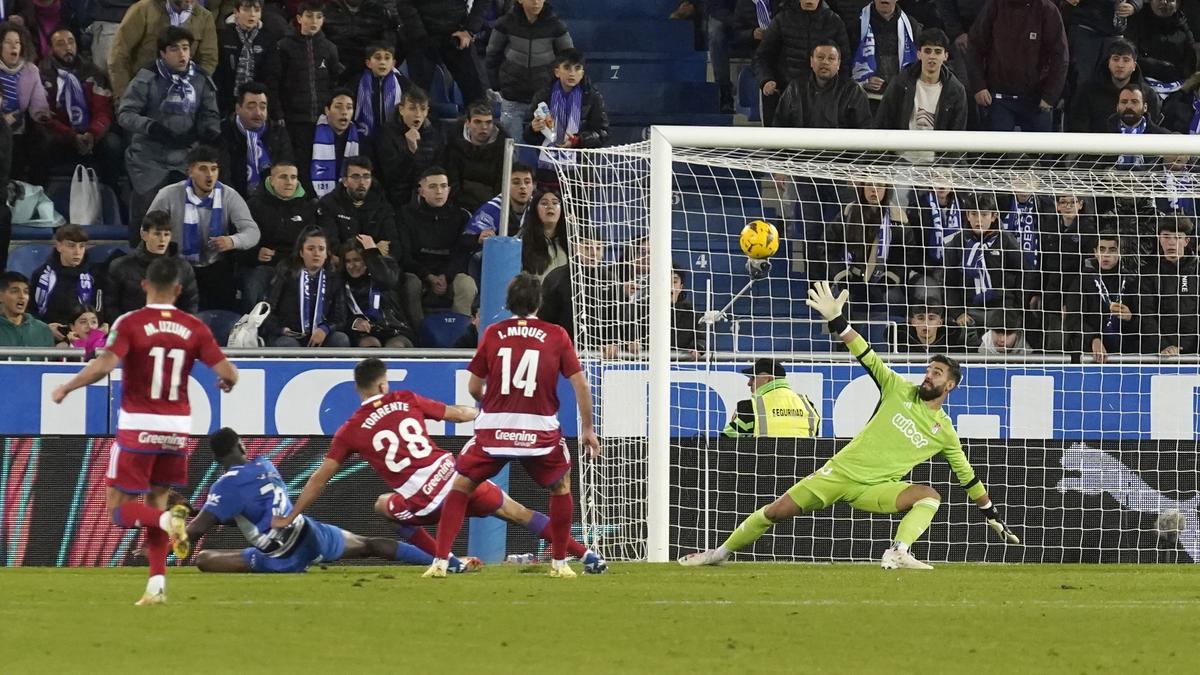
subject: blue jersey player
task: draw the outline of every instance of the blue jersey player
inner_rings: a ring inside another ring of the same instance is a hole
[[[302,515],[285,528],[273,530],[270,519],[275,516],[286,516],[293,507],[280,473],[267,457],[248,459],[245,447],[237,433],[226,427],[210,435],[210,446],[217,461],[226,468],[226,473],[215,482],[201,511],[188,525],[188,534],[193,542],[213,526],[219,524],[235,524],[251,546],[241,551],[202,550],[197,556],[196,565],[203,572],[301,573],[315,563],[336,561],[345,558],[364,558],[373,557],[426,566],[433,561],[430,555],[410,544],[380,537],[364,537]],[[482,565],[476,558],[457,560],[457,572],[472,571]]]

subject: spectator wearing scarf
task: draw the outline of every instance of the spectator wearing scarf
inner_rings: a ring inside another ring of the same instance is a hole
[[[344,331],[347,323],[346,292],[342,277],[331,265],[324,232],[314,226],[302,232],[296,243],[294,255],[279,266],[268,295],[272,311],[260,330],[265,341],[274,347],[350,347],[349,339]]]
[[[912,225],[904,234],[904,243],[908,282],[921,285],[916,278],[926,278],[928,285],[940,286],[944,279],[945,241],[960,230],[965,223],[962,214],[959,197],[949,186],[939,186],[932,189],[918,192],[913,205],[909,210],[908,219]]]
[[[859,40],[852,62],[851,77],[864,88],[870,97],[878,98],[901,70],[917,60],[917,49],[914,36],[921,31],[921,26],[910,18],[906,13],[898,9],[895,0],[876,0],[863,8],[859,20]]]
[[[1196,73],[1184,81],[1180,89],[1166,98],[1162,105],[1162,126],[1174,132],[1184,134],[1200,134],[1200,73]]]
[[[340,250],[340,258],[343,265],[348,306],[349,330],[354,346],[361,347],[405,348],[414,346],[415,336],[399,303],[397,293],[402,275],[398,264],[394,258],[382,253],[370,236],[361,235],[355,239],[344,243]]]
[[[554,72],[556,80],[536,94],[525,118],[525,142],[544,146],[539,159],[539,182],[549,182],[555,162],[574,163],[572,153],[556,152],[560,148],[593,148],[605,145],[609,134],[609,124],[605,105],[602,96],[585,75],[586,62],[582,53],[574,49],[565,51],[557,57]],[[538,111],[542,103],[547,114],[543,117]]]
[[[832,263],[837,272],[833,275],[833,282],[848,285],[851,295],[852,311],[859,315],[878,313],[885,310],[888,304],[902,306],[905,301],[901,283],[904,278],[904,264],[899,243],[903,241],[907,228],[907,217],[903,210],[892,203],[885,186],[865,184],[858,187],[858,198],[843,209],[840,232],[833,233],[831,238],[835,247],[840,243],[842,264]]]
[[[172,239],[179,242],[179,256],[193,266],[201,293],[200,309],[218,309],[233,310],[236,287],[234,276],[234,250],[247,250],[259,242],[260,232],[242,196],[219,181],[219,153],[214,147],[198,146],[188,155],[188,178],[159,190],[149,210],[164,210],[171,216]]]
[[[1010,207],[1004,214],[1002,220],[1003,229],[1013,234],[1020,245],[1023,253],[1025,269],[1031,271],[1041,270],[1041,237],[1040,216],[1043,211],[1041,201],[1033,193],[1017,193],[1012,196]]]
[[[1083,353],[1090,353],[1098,361],[1103,362],[1110,353],[1136,352],[1139,346],[1137,337],[1138,329],[1138,287],[1135,275],[1125,273],[1122,267],[1119,235],[1115,231],[1105,230],[1096,237],[1093,251],[1095,270],[1083,275],[1076,293],[1070,295],[1070,313],[1078,312],[1082,318],[1082,343],[1079,347]]]
[[[123,98],[127,87],[140,70],[159,57],[156,41],[167,28],[184,29],[190,34],[191,56],[206,76],[213,74],[218,64],[218,42],[213,14],[196,0],[139,0],[125,12],[108,54],[109,73],[115,96]]]
[[[293,156],[290,139],[282,125],[269,119],[269,105],[266,85],[251,81],[239,87],[234,112],[222,121],[220,142],[221,156],[221,174],[226,184],[248,199],[262,186],[272,165],[278,161],[291,160]]]
[[[309,179],[314,197],[319,198],[335,190],[345,157],[353,156],[369,156],[373,154],[369,139],[363,136],[353,122],[354,104],[354,95],[349,89],[337,89],[332,94],[323,114],[317,120],[313,139]]]
[[[219,93],[218,105],[223,118],[232,113],[237,97],[238,87],[251,82],[265,82],[264,66],[269,54],[274,50],[282,35],[262,20],[263,10],[262,0],[236,0],[234,11],[217,31],[218,49],[218,62],[213,77]]]
[[[54,234],[54,250],[45,263],[35,270],[31,278],[34,287],[32,309],[36,316],[51,326],[52,330],[70,323],[73,319],[72,313],[77,305],[95,305],[97,300],[96,280],[92,272],[92,263],[87,254],[88,235],[82,226],[71,224],[60,227]],[[65,338],[67,328],[59,328],[57,339]]]
[[[995,198],[990,194],[982,193],[963,197],[960,203],[968,225],[946,239],[946,300],[950,319],[959,326],[977,328],[983,324],[986,309],[992,307],[1021,308],[1023,289],[1023,259],[1020,246],[1012,235],[996,227],[998,213]]]
[[[24,27],[14,23],[9,22],[0,24],[0,91],[3,95],[3,100],[0,104],[0,113],[9,116],[9,124],[15,137],[24,137],[26,129],[26,115],[42,123],[49,118],[50,112],[38,69],[34,64],[35,54],[31,37]],[[18,163],[24,161],[23,148],[14,148],[14,171]],[[23,138],[16,138],[17,145],[23,145]]]
[[[354,121],[362,135],[373,138],[382,127],[396,117],[403,93],[412,84],[395,67],[394,49],[390,46],[382,44],[368,46],[366,64],[358,84]]]
[[[1171,132],[1150,120],[1145,99],[1145,93],[1141,86],[1130,82],[1120,90],[1115,114],[1109,118],[1109,130],[1124,134],[1135,135],[1150,134],[1165,134]],[[1147,165],[1146,159],[1141,155],[1121,155],[1116,162],[1118,168],[1133,169]]]

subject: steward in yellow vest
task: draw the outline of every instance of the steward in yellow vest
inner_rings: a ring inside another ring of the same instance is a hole
[[[773,359],[761,358],[751,367],[740,371],[749,377],[748,385],[753,393],[750,399],[738,401],[736,414],[723,431],[724,435],[731,437],[747,436],[770,437],[815,437],[819,435],[821,418],[817,408],[807,397],[792,390],[786,379],[786,374],[781,364]]]

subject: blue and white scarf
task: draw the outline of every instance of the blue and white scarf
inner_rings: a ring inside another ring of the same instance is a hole
[[[1159,211],[1165,213],[1173,213],[1180,212],[1192,218],[1196,217],[1196,200],[1194,196],[1200,191],[1193,173],[1189,171],[1166,171],[1164,182],[1171,191],[1169,197],[1156,199],[1156,205]]]
[[[579,133],[581,123],[583,94],[582,83],[568,92],[564,92],[560,83],[556,81],[551,88],[550,116],[554,121],[554,138],[543,140],[543,148],[538,161],[539,167],[551,168],[557,164],[573,165],[575,161],[574,153],[560,151],[554,148],[555,144],[564,142],[568,136],[573,136]]]
[[[1193,107],[1193,115],[1188,126],[1188,131],[1186,132],[1190,135],[1200,134],[1200,95],[1193,93],[1192,105]]]
[[[3,106],[0,111],[6,114],[18,112],[20,108],[20,101],[19,84],[24,61],[15,68],[10,69],[0,61],[0,89],[3,93]]]
[[[247,189],[257,188],[262,183],[262,174],[269,170],[272,162],[263,138],[269,123],[265,123],[261,128],[254,130],[245,128],[240,118],[235,115],[235,122],[237,129],[246,137],[246,155]]]
[[[156,63],[157,73],[163,78],[170,82],[166,95],[160,107],[162,111],[169,114],[184,115],[192,115],[198,109],[198,99],[196,90],[191,81],[195,74],[195,66],[194,62],[189,61],[187,68],[183,73],[175,73],[170,70],[162,59],[157,59]]]
[[[372,283],[368,286],[367,295],[367,304],[365,309],[359,304],[349,284],[347,282],[346,289],[352,315],[365,317],[372,322],[378,322],[382,316],[382,292]]]
[[[58,93],[57,102],[59,109],[66,112],[69,121],[73,130],[77,132],[86,132],[90,122],[90,108],[82,84],[77,76],[69,70],[55,66]]]
[[[1145,83],[1159,95],[1160,100],[1164,100],[1170,94],[1181,89],[1184,83],[1184,80],[1167,81],[1159,80],[1149,77],[1144,77]]]
[[[754,0],[758,27],[764,30],[768,27],[772,19],[771,0]]]
[[[864,7],[860,15],[860,42],[854,56],[852,71],[852,79],[861,85],[867,82],[869,78],[877,73],[876,42],[871,23],[871,12],[874,5],[871,3]],[[898,17],[897,21],[899,66],[901,70],[917,60],[917,51],[913,36],[912,25],[905,13],[897,8]]]
[[[335,190],[340,171],[336,154],[335,133],[329,124],[326,115],[322,114],[318,119],[315,129],[310,173],[312,182],[317,199]],[[357,128],[352,122],[348,127],[344,153],[344,157],[357,156],[359,152],[359,133]]]
[[[1036,197],[1032,195],[1023,202],[1018,201],[1017,196],[1013,197],[1011,209],[1003,217],[1003,228],[1012,233],[1020,242],[1027,269],[1036,270],[1040,268],[1040,233],[1038,225],[1038,218]]]
[[[944,261],[945,249],[944,242],[949,237],[961,229],[961,212],[957,196],[951,194],[951,202],[945,214],[937,199],[936,193],[932,190],[927,193],[927,200],[929,207],[932,227],[929,233],[928,246],[931,250],[932,257],[939,262]]]
[[[177,11],[173,6],[169,0],[165,4],[166,11],[168,15],[170,26],[175,27],[181,27],[189,21],[193,14],[193,9],[189,8],[183,11]]]
[[[1122,303],[1121,297],[1124,292],[1126,279],[1122,274],[1117,273],[1118,283],[1116,295],[1111,294],[1103,279],[1103,272],[1098,272],[1094,278],[1094,282],[1101,299],[1103,312],[1109,316],[1101,330],[1105,334],[1120,334],[1120,320],[1118,315],[1107,310],[1112,303]]]
[[[48,264],[36,282],[35,297],[35,303],[39,316],[45,317],[48,308],[50,299],[57,283],[57,274],[53,265]],[[91,306],[95,295],[94,280],[92,274],[85,272],[78,276],[76,287],[76,296],[80,304],[86,306]]]
[[[360,79],[357,94],[354,121],[365,136],[373,136],[376,129],[394,118],[402,96],[402,89],[399,78],[399,72],[395,70],[382,78],[381,85],[382,100],[381,111],[382,119],[375,120],[374,73],[367,68]]]
[[[315,280],[315,299],[312,287],[313,276],[306,270],[302,269],[298,276],[301,330],[301,335],[311,335],[313,330],[322,326],[325,320],[326,272],[323,267],[317,274]]]
[[[976,306],[984,305],[994,297],[995,293],[986,261],[987,253],[992,249],[992,243],[985,239],[980,239],[971,244],[964,261],[964,274],[973,288],[971,305]],[[997,236],[992,240],[998,240]]]
[[[225,236],[225,225],[223,217],[223,184],[217,181],[213,190],[206,198],[201,199],[194,193],[192,181],[189,177],[185,182],[185,198],[182,236],[181,257],[190,262],[199,262],[204,243],[208,237]],[[202,233],[199,222],[201,208],[210,208],[210,221],[206,230]]]
[[[1148,125],[1147,117],[1143,116],[1137,126],[1131,128],[1122,122],[1118,121],[1118,129],[1120,133],[1138,135],[1144,134]],[[1144,163],[1144,157],[1141,155],[1121,155],[1118,159],[1117,166],[1130,167],[1139,166]]]

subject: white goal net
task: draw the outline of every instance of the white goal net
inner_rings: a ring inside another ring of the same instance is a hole
[[[1009,548],[989,539],[979,515],[939,456],[917,467],[908,480],[935,486],[945,501],[916,554],[931,561],[1200,561],[1196,455],[1200,296],[1195,233],[1200,141],[1190,137],[747,129],[655,128],[653,142],[574,154],[574,163],[558,167],[569,222],[576,341],[591,374],[605,458],[580,465],[585,538],[610,558],[662,560],[721,543],[739,521],[820,466],[870,419],[878,395],[872,381],[803,303],[811,280],[829,280],[850,291],[850,321],[894,369],[919,381],[930,353],[949,353],[963,364],[963,382],[946,404],[970,461],[1024,544]],[[875,560],[893,537],[898,516],[871,515],[841,505],[776,526],[739,558],[761,560]],[[761,218],[777,227],[782,243],[765,268],[750,266],[738,242],[743,225]],[[806,404],[791,420],[767,420],[755,406],[783,386]],[[752,379],[741,372],[758,361],[772,358],[785,375]]]

